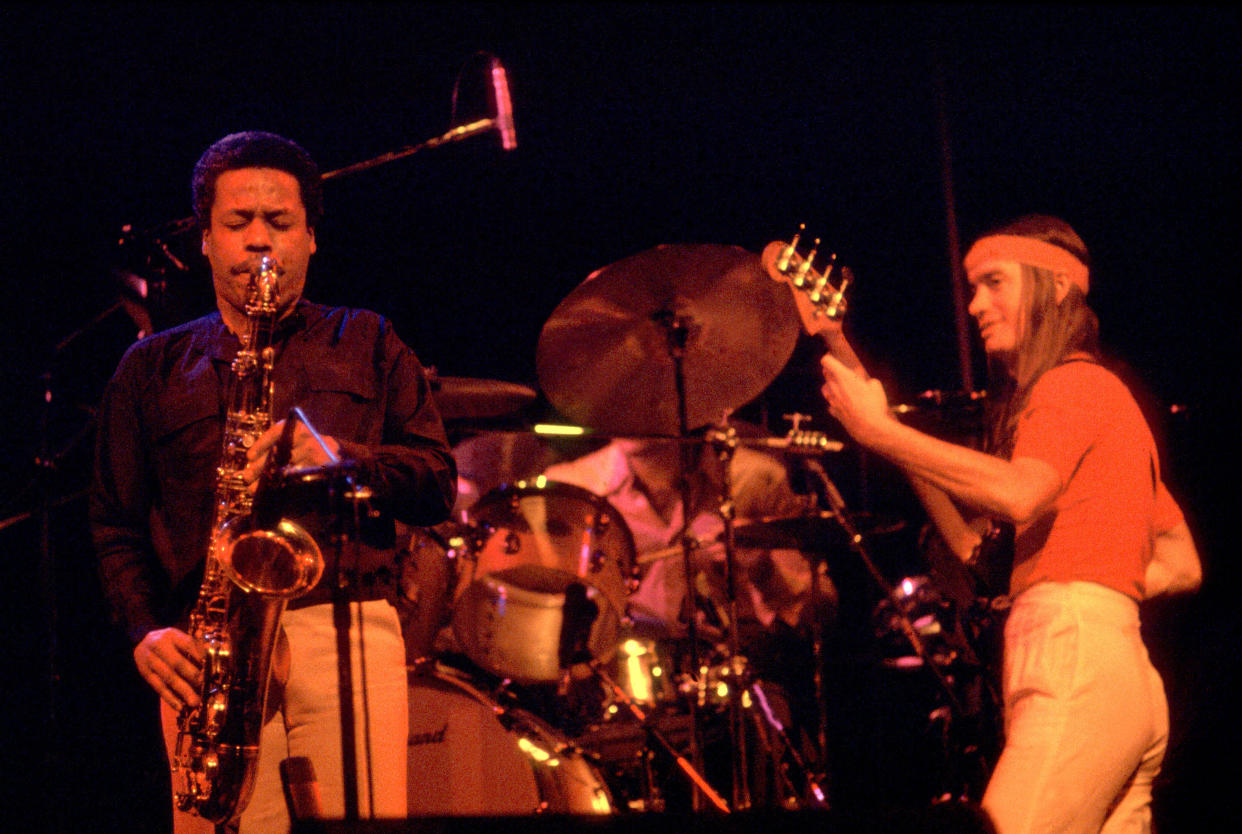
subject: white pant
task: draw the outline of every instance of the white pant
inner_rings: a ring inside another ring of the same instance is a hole
[[[291,824],[279,771],[280,762],[290,756],[305,756],[311,761],[319,787],[323,816],[341,819],[346,811],[342,763],[337,652],[331,605],[324,604],[284,612],[281,622],[290,643],[290,674],[280,709],[262,728],[255,790],[241,817],[241,834],[270,834],[289,831]],[[383,600],[351,604],[351,651],[359,814],[361,818],[405,818],[408,814],[407,774],[408,742],[408,686],[403,638],[395,609]],[[212,826],[191,815],[174,812],[175,832],[212,831]],[[170,719],[173,740],[176,734],[175,715],[164,706],[166,743]]]
[[[1141,640],[1137,603],[1120,593],[1091,582],[1045,583],[1030,588],[1016,599],[1005,627],[1004,679],[1006,743],[982,802],[1001,834],[1096,832],[1139,834],[1151,831],[1151,784],[1160,769],[1168,739],[1168,711],[1163,686]]]

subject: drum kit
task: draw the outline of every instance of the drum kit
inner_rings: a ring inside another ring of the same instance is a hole
[[[399,599],[410,667],[410,816],[559,813],[601,814],[682,809],[726,812],[757,807],[822,808],[829,804],[822,690],[815,693],[820,715],[802,730],[791,725],[791,705],[780,683],[765,679],[739,646],[736,550],[794,548],[822,572],[825,550],[847,551],[866,564],[885,598],[874,614],[877,641],[898,663],[926,665],[953,703],[961,630],[942,623],[954,618],[925,576],[889,585],[867,550],[869,540],[904,525],[861,522],[827,481],[829,499],[792,516],[733,519],[728,478],[717,509],[725,527],[719,542],[731,581],[721,605],[724,633],[696,634],[693,615],[687,633],[673,638],[631,618],[630,598],[654,560],[690,557],[688,536],[658,554],[638,552],[627,519],[604,496],[540,476],[548,457],[513,450],[543,443],[531,430],[486,428],[536,402],[536,391],[508,382],[433,375],[432,390],[449,430],[495,438],[491,483],[441,526],[413,530],[401,555]],[[788,289],[765,275],[758,256],[734,246],[665,244],[594,272],[562,301],[542,329],[535,362],[542,392],[555,410],[595,439],[658,440],[707,451],[727,468],[739,446],[816,458],[842,445],[798,426],[785,437],[746,436],[730,425],[729,414],[762,394],[790,360],[800,330]],[[814,684],[819,691],[823,649],[817,625],[813,641]]]

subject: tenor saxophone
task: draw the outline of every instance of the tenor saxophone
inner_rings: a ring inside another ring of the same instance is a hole
[[[271,424],[273,349],[272,335],[279,310],[278,266],[273,259],[265,255],[252,266],[246,306],[247,330],[230,369],[222,455],[216,478],[214,519],[201,588],[189,621],[188,632],[206,652],[197,707],[184,707],[178,717],[178,731],[171,763],[176,807],[216,823],[225,823],[242,812],[253,791],[261,732],[281,615],[288,601],[310,590],[322,575],[324,561],[318,545],[305,530],[284,518],[265,529],[255,522],[252,493],[243,478],[247,450]]]

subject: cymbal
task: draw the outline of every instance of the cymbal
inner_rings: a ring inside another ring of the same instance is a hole
[[[626,258],[592,273],[559,304],[541,330],[535,363],[540,384],[549,401],[570,420],[612,435],[680,435],[672,330],[685,337],[681,353],[685,385],[686,429],[694,429],[720,419],[724,410],[743,406],[760,394],[782,370],[793,352],[799,329],[796,309],[787,289],[766,277],[758,256],[739,247],[723,245],[665,244]]]
[[[533,389],[519,384],[495,380],[461,377],[447,377],[431,374],[429,378],[433,399],[444,421],[500,417],[515,413],[536,399],[537,394]]]
[[[825,510],[794,516],[739,520],[734,526],[734,539],[737,546],[757,548],[788,548],[810,551],[832,550],[847,544],[846,535],[834,512]],[[883,519],[863,514],[853,514],[850,518],[862,536],[882,535],[899,531],[905,527],[905,521],[893,519]]]

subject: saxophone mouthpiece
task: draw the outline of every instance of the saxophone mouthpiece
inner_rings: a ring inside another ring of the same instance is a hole
[[[279,301],[279,279],[283,272],[278,261],[271,254],[255,255],[247,262],[245,270],[250,276],[249,288],[250,302],[249,306],[255,306],[257,310],[273,312]]]
[[[274,257],[269,254],[252,257],[247,264],[247,271],[257,279],[266,274],[277,275],[283,271],[279,263]]]

